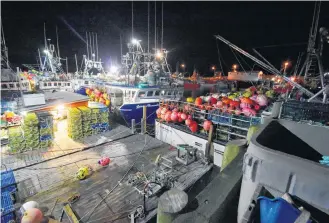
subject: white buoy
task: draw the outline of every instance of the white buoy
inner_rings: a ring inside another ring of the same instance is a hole
[[[25,211],[29,210],[33,208],[39,208],[39,204],[35,201],[29,201],[25,203],[21,206],[20,210],[22,214],[22,216],[25,212]]]

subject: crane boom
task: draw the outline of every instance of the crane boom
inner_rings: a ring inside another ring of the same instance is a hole
[[[313,97],[314,95],[314,94],[297,83],[294,82],[289,78],[285,76],[279,71],[275,68],[265,63],[253,56],[247,52],[238,47],[219,35],[215,35],[215,37],[223,42],[240,53],[257,63],[260,66],[266,70],[272,72],[272,73],[282,77],[283,79],[289,83],[294,87],[298,89],[305,94],[310,97]],[[319,101],[318,99],[314,99],[314,100]]]

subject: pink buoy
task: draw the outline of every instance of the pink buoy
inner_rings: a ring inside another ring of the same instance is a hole
[[[32,208],[26,211],[25,212],[22,218],[21,223],[41,223],[41,222],[43,218],[43,214],[39,209],[35,208]]]
[[[101,166],[105,166],[109,165],[110,162],[110,158],[108,157],[105,157],[101,158],[98,162]]]

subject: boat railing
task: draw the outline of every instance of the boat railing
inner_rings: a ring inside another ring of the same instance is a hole
[[[217,108],[213,106],[204,106],[204,107],[196,105],[192,103],[169,99],[162,99],[160,102],[160,107],[168,106],[170,108],[178,108],[178,110],[186,113],[192,116],[192,119],[198,121],[199,125],[202,126],[203,121],[207,120],[212,121],[212,123],[221,125],[232,126],[246,130],[252,125],[257,125],[263,123],[262,112],[258,112],[253,116],[247,116],[242,114],[242,113],[238,115],[234,113],[228,109],[223,109]]]

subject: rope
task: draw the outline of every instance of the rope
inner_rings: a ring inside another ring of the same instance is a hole
[[[83,219],[89,214],[89,216],[87,220],[88,221],[95,211],[104,200],[117,188],[128,174],[133,167],[134,167],[138,160],[140,156],[141,155],[148,144],[149,143],[153,140],[152,139],[147,142],[146,141],[146,135],[145,138],[145,142],[144,146],[140,152],[139,153],[137,157],[134,162],[124,175],[118,182],[109,192],[105,197],[101,199],[101,201],[96,204],[92,210],[93,211],[88,212],[82,217],[79,220],[79,222]]]

